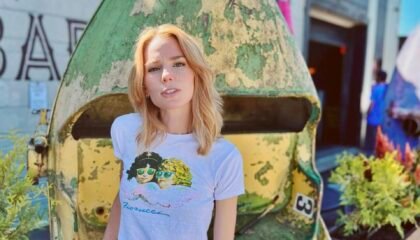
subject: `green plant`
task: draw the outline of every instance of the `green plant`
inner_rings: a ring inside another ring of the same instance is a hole
[[[344,224],[344,232],[346,236],[356,232],[367,231],[369,235],[375,232],[382,227],[389,224],[395,227],[402,238],[405,234],[402,225],[407,222],[416,223],[415,217],[420,214],[420,199],[416,193],[418,190],[418,186],[411,172],[405,168],[398,159],[397,152],[386,152],[382,158],[372,156],[368,158],[362,154],[356,156],[345,153],[338,158],[339,166],[333,171],[329,180],[333,183],[339,184],[342,191],[340,201],[342,205],[349,205],[354,207],[354,211],[346,215],[341,213],[337,223]]]
[[[23,137],[19,137],[13,134],[0,139],[0,140],[12,142],[13,148],[6,153],[0,152],[0,240],[28,239],[27,235],[29,231],[33,230],[40,227],[45,213],[39,211],[40,207],[39,204],[32,204],[34,200],[46,193],[47,188],[34,185],[31,174],[25,174],[25,161],[27,145],[27,139]]]

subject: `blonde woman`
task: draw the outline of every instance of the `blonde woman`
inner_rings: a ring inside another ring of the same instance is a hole
[[[189,239],[207,239],[207,232],[211,219],[213,210],[215,206],[214,239],[233,239],[235,229],[237,196],[244,193],[244,182],[241,155],[235,146],[222,138],[220,134],[223,121],[221,115],[222,101],[214,86],[213,75],[200,48],[193,38],[174,25],[162,25],[155,28],[149,28],[142,32],[138,39],[134,56],[135,69],[129,81],[129,97],[132,105],[136,112],[118,117],[111,126],[111,136],[116,157],[122,160],[124,170],[131,169],[137,156],[143,154],[153,156],[157,154],[164,159],[176,159],[186,166],[185,171],[191,184],[186,184],[182,192],[177,193],[175,188],[159,188],[146,194],[165,197],[169,207],[159,208],[139,198],[135,202],[125,197],[140,184],[133,178],[129,178],[126,171],[122,174],[119,192],[114,201],[104,239]],[[177,207],[170,207],[172,199],[179,200],[179,194],[186,194],[193,197],[183,204],[176,203]],[[173,177],[171,171],[162,171],[156,174],[156,179]],[[143,199],[154,198],[154,196],[144,196]]]

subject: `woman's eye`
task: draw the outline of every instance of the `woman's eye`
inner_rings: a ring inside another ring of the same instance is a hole
[[[152,72],[157,71],[161,68],[157,67],[150,67],[149,69],[148,67],[148,72]]]
[[[180,67],[185,66],[185,63],[181,62],[178,62],[173,65],[176,67]]]

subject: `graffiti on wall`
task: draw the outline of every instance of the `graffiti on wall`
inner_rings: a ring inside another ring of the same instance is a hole
[[[71,54],[75,48],[75,47],[83,32],[87,24],[85,21],[82,21],[74,19],[67,19],[68,32],[69,40],[69,45],[68,50],[69,54]]]
[[[19,71],[16,77],[16,80],[24,79],[26,80],[30,80],[29,71],[32,68],[43,68],[49,70],[50,74],[49,80],[60,79],[59,73],[54,59],[53,50],[49,42],[44,29],[42,22],[42,14],[35,17],[31,14],[29,14],[30,19],[30,23],[28,32],[27,37],[25,43],[22,47],[22,56]],[[35,55],[34,47],[38,43],[42,50],[42,56]]]
[[[1,47],[1,44],[0,46],[0,77],[2,76],[6,68],[7,61],[6,60],[6,56],[4,51]],[[0,44],[3,37],[3,22],[1,18],[0,19]]]
[[[20,52],[20,59],[18,69],[14,76],[14,80],[32,80],[31,73],[33,69],[42,69],[48,71],[48,81],[60,80],[60,74],[54,52],[54,49],[48,37],[48,29],[44,28],[43,14],[34,15],[28,12],[29,24],[26,35],[21,44],[19,49],[7,49],[2,46],[2,41],[5,34],[3,20],[0,16],[0,76],[1,78],[7,68],[7,51],[16,52]],[[74,50],[76,45],[82,34],[87,24],[87,21],[66,18],[68,37],[67,35],[68,46],[67,51],[70,56]]]

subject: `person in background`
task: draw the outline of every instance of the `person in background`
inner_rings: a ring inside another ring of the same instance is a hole
[[[378,70],[375,75],[375,83],[372,87],[370,100],[372,100],[368,109],[367,124],[366,136],[365,141],[365,150],[367,154],[372,154],[374,150],[375,146],[375,141],[377,128],[382,124],[385,112],[383,104],[384,104],[385,96],[387,88],[386,77],[387,79],[387,73],[382,70]]]

